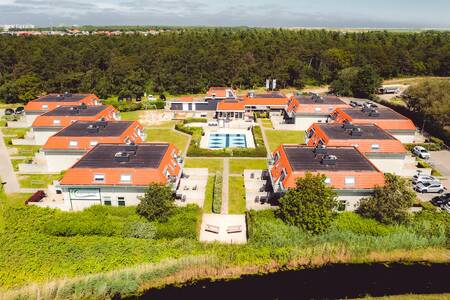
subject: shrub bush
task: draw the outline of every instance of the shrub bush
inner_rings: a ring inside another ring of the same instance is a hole
[[[136,209],[137,213],[151,221],[166,221],[171,212],[175,206],[174,202],[175,200],[171,188],[168,186],[160,184],[150,184],[145,194],[140,200],[141,200]]]
[[[182,238],[197,239],[197,228],[198,224],[201,219],[201,210],[198,206],[194,205],[188,205],[185,207],[176,207],[165,222],[155,222],[153,223],[156,228],[156,232],[155,239],[169,239]]]
[[[212,212],[217,214],[221,213],[222,201],[222,174],[218,172],[217,172],[215,176],[214,182],[213,195]]]
[[[127,237],[136,238],[153,239],[155,236],[156,232],[156,228],[154,224],[146,222],[139,222],[135,221],[130,223],[125,223],[123,226],[122,232],[122,236]]]
[[[438,151],[442,149],[442,145],[441,145],[434,143],[418,143],[414,144],[410,143],[409,144],[405,144],[405,148],[409,151],[413,151],[411,150],[416,146],[420,146],[424,147],[427,151]]]
[[[183,124],[194,123],[207,123],[207,119],[205,118],[187,118],[183,120]]]

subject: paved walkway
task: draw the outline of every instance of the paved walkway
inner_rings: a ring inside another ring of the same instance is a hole
[[[15,193],[20,191],[20,186],[13,168],[6,145],[5,145],[2,132],[0,129],[0,174],[2,182],[6,182],[4,188],[6,193]]]
[[[222,181],[223,179],[222,186],[222,199],[221,214],[228,214],[228,210],[229,190],[229,158],[224,158],[223,161],[223,166]]]
[[[269,158],[271,152],[269,146],[265,132],[265,128],[264,128],[262,123],[261,120],[262,119],[257,119],[257,122],[261,129],[263,139],[267,152]]]

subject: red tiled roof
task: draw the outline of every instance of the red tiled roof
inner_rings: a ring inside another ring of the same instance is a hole
[[[48,101],[48,102],[41,100],[48,96],[56,96],[56,94],[50,94],[45,96],[42,96],[27,103],[24,107],[25,111],[50,111],[59,106],[70,106],[79,105],[84,102],[87,105],[95,105],[95,102],[100,99],[94,94],[74,94],[77,95],[82,95],[86,97],[80,99],[76,101],[64,101],[64,99],[60,99],[62,100],[57,102],[53,101]],[[45,106],[48,108],[43,108]]]
[[[244,102],[246,106],[273,106],[284,107],[288,102],[288,98],[286,97],[263,97],[255,95],[254,97],[245,96],[244,98]]]
[[[336,100],[331,103],[316,103],[311,103],[310,101],[302,103],[296,97],[292,96],[289,101],[286,107],[286,112],[301,113],[324,113],[328,114],[332,112],[337,108],[350,108],[350,106],[338,98],[332,97],[341,101]]]
[[[214,96],[217,98],[227,98],[227,90],[229,90],[236,94],[235,90],[234,90],[230,87],[210,87],[208,91],[207,92],[207,97],[211,97],[210,98]]]
[[[245,105],[243,101],[237,100],[223,100],[219,102],[217,106],[217,111],[244,111],[245,109]]]

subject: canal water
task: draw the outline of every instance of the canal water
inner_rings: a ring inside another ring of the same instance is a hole
[[[416,264],[412,265],[400,264],[339,264],[326,266],[321,268],[279,272],[265,275],[255,275],[243,276],[239,279],[226,281],[225,280],[213,281],[206,280],[189,283],[182,287],[168,286],[162,289],[149,291],[137,299],[207,299],[211,300],[222,299],[234,300],[241,299],[251,300],[256,299],[336,299],[409,294],[431,294],[450,293],[450,263],[445,264]]]

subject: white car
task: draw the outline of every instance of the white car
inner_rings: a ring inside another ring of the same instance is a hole
[[[412,149],[412,153],[423,159],[428,159],[430,158],[430,154],[429,153],[424,147],[420,146],[416,146]]]
[[[419,183],[415,186],[415,190],[418,192],[423,193],[443,193],[445,189],[445,187],[440,183]]]
[[[414,185],[420,183],[430,183],[434,182],[436,183],[440,183],[440,181],[436,178],[432,176],[428,175],[414,175],[412,179],[412,181]]]

